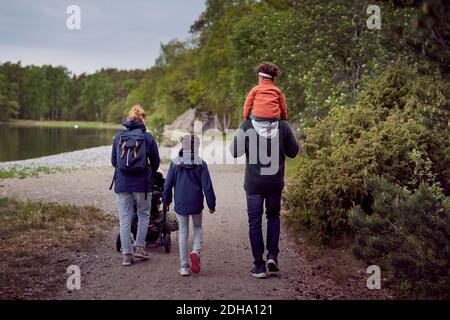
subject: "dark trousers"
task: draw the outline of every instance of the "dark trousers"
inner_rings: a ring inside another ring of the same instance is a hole
[[[279,252],[280,222],[281,198],[281,191],[273,194],[255,194],[247,193],[247,204],[249,227],[249,236],[255,265],[264,265],[265,263],[263,256],[265,251],[264,242],[262,231],[262,219],[265,203],[267,223],[267,247],[268,253],[267,258],[277,258]]]

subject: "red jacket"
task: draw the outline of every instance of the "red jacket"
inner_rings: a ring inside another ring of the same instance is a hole
[[[266,78],[261,81],[261,83],[253,88],[249,93],[246,99],[243,110],[243,120],[249,120],[250,111],[254,116],[258,118],[273,119],[280,118],[287,121],[287,110],[286,101],[284,96],[279,88],[275,86],[272,80]]]

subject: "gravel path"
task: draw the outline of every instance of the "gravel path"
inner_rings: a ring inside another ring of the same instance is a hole
[[[151,260],[138,263],[129,268],[120,266],[121,256],[114,249],[117,228],[111,231],[106,239],[98,242],[93,252],[88,254],[74,253],[68,264],[80,265],[82,272],[82,289],[72,293],[66,291],[63,282],[55,294],[56,299],[345,299],[362,299],[379,298],[381,293],[366,290],[365,270],[357,270],[354,277],[344,279],[339,283],[335,282],[319,260],[311,260],[303,249],[291,241],[285,231],[282,232],[280,247],[280,264],[282,271],[279,276],[263,280],[254,279],[248,273],[252,265],[252,258],[249,245],[245,206],[245,194],[243,188],[244,167],[240,165],[211,165],[210,169],[217,196],[217,211],[213,216],[205,212],[204,221],[204,248],[202,256],[203,269],[200,274],[185,278],[180,277],[177,272],[179,263],[177,249],[176,235],[173,234],[172,253],[166,254],[162,248],[150,249]],[[109,213],[116,213],[114,194],[108,188],[114,171],[108,167],[97,167],[61,172],[36,178],[0,180],[0,195],[7,196],[80,205],[92,205],[100,208]],[[332,267],[334,262],[332,256],[329,263]]]

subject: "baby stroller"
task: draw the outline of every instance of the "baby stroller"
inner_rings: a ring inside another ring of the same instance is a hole
[[[170,229],[167,224],[167,207],[162,202],[162,194],[165,180],[159,171],[154,175],[153,184],[150,218],[150,220],[146,240],[147,245],[164,246],[166,253],[170,253],[171,247],[171,238]],[[136,239],[138,223],[138,218],[136,206],[133,214],[131,227],[132,239]],[[121,245],[120,232],[117,236],[116,244],[116,248],[119,253],[121,250]]]

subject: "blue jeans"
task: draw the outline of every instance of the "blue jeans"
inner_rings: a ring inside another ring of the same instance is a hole
[[[265,250],[264,241],[262,231],[262,219],[265,203],[267,223],[267,247],[268,253],[267,258],[277,258],[279,252],[280,222],[281,198],[281,191],[271,194],[252,194],[247,192],[247,204],[249,227],[249,234],[253,257],[254,257],[254,264],[257,266],[265,264],[263,257]]]
[[[188,253],[189,222],[190,215],[181,215],[177,214],[177,218],[179,223],[179,229],[178,233],[179,239],[179,247],[181,267],[185,267],[189,266]],[[194,238],[193,251],[200,254],[202,243],[202,213],[196,215],[192,215],[194,234]]]
[[[138,219],[138,228],[135,241],[135,245],[139,247],[145,247],[145,241],[147,234],[149,223],[151,204],[151,193],[147,193],[147,199],[145,199],[145,193],[117,193],[117,204],[119,212],[120,230],[121,245],[123,254],[133,254],[133,246],[131,232],[132,217],[134,213],[134,204],[136,203]]]

